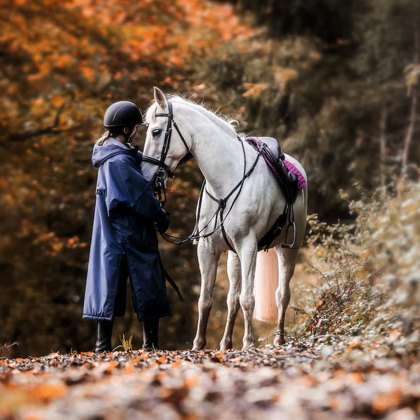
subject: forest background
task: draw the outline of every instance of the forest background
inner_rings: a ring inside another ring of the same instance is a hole
[[[396,234],[389,228],[399,226],[404,211],[414,214],[415,231],[418,235],[418,209],[409,200],[418,193],[419,134],[418,85],[420,74],[420,3],[416,0],[292,1],[263,1],[145,0],[139,1],[71,0],[8,0],[0,2],[0,91],[0,346],[5,356],[38,355],[53,351],[91,350],[94,340],[94,323],[81,320],[83,296],[93,214],[96,171],[89,162],[94,141],[100,135],[103,112],[114,100],[132,100],[145,110],[152,98],[152,87],[156,85],[168,93],[178,93],[238,121],[240,132],[277,137],[283,149],[301,160],[309,176],[310,214],[314,214],[306,253],[326,238],[349,240],[358,207],[369,226],[390,208],[383,205],[405,197],[402,213],[396,204],[389,224],[377,227],[404,241],[400,257],[416,262],[412,244],[400,228]],[[176,349],[190,348],[195,328],[199,278],[194,245],[179,248],[162,243],[163,260],[187,299],[182,304],[169,289],[174,315],[162,323],[162,347]],[[194,224],[195,205],[202,178],[196,166],[191,162],[169,184],[168,210],[172,213],[172,232],[188,234]],[[225,314],[226,279],[222,271],[210,324],[209,346],[217,346]],[[134,333],[134,346],[140,346],[140,325],[131,310],[117,325],[117,335]],[[300,315],[311,332],[317,320],[301,307]],[[339,221],[351,227],[342,235],[337,227],[324,234]],[[419,276],[408,278],[418,294]],[[392,266],[393,251],[382,247]],[[305,278],[305,258],[299,273]],[[325,300],[317,301],[314,308],[324,305]],[[260,331],[266,332],[271,328],[260,325]]]

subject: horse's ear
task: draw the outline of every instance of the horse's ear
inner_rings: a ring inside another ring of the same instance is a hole
[[[166,111],[168,108],[167,104],[167,100],[163,92],[157,87],[155,87],[153,88],[154,92],[154,98],[159,107],[164,111]]]

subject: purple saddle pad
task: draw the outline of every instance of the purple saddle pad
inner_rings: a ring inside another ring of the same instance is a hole
[[[247,141],[251,140],[254,145],[256,145],[260,142],[265,143],[273,156],[278,160],[282,154],[284,156],[280,149],[278,142],[275,138],[269,137],[247,137],[246,139]],[[306,179],[296,166],[286,158],[283,161],[285,165],[289,172],[291,172],[297,176],[298,186],[298,191],[306,187]]]
[[[287,158],[283,161],[289,172],[290,172],[294,173],[297,177],[298,183],[298,189],[300,190],[306,187],[306,180],[302,174],[299,170],[294,164],[287,160]]]

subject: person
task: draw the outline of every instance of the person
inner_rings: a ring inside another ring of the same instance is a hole
[[[108,130],[96,143],[93,149],[92,163],[98,170],[96,193],[96,201],[83,311],[83,318],[97,320],[97,335],[95,352],[112,351],[111,341],[114,317],[125,315],[127,277],[130,281],[134,308],[139,320],[143,322],[143,349],[158,348],[158,336],[159,318],[169,315],[171,311],[166,294],[164,273],[159,254],[156,230],[163,232],[169,227],[169,216],[155,197],[151,185],[143,176],[140,167],[141,153],[130,144],[143,120],[141,112],[133,102],[120,101],[111,105],[106,111],[104,117],[104,127]]]

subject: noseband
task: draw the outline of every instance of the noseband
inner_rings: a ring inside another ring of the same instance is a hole
[[[173,177],[175,170],[179,167],[183,165],[193,157],[188,146],[186,141],[179,129],[174,119],[173,114],[173,110],[172,103],[168,101],[168,113],[156,113],[155,116],[158,117],[165,117],[168,119],[167,122],[165,134],[163,147],[161,153],[160,159],[156,159],[145,155],[142,156],[142,160],[144,161],[158,166],[157,176],[164,174],[165,176],[169,177]],[[174,171],[171,171],[169,167],[165,162],[169,149],[171,143],[172,135],[172,126],[174,127],[183,143],[187,151],[185,155],[178,163]]]

